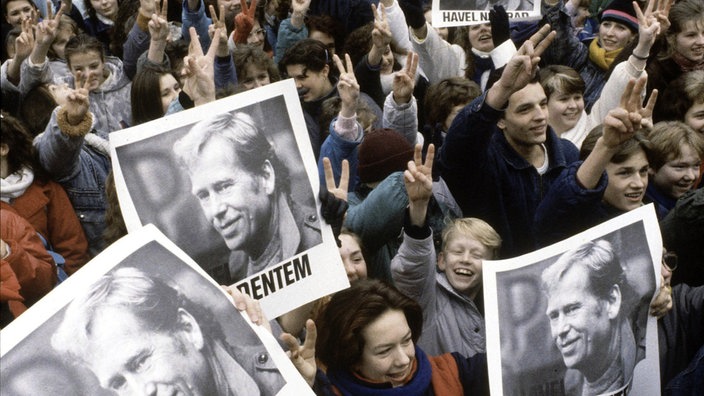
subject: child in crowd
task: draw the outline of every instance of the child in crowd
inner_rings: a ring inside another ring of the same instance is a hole
[[[657,203],[659,219],[663,219],[675,205],[678,199],[688,191],[696,187],[695,183],[700,177],[700,169],[704,160],[704,137],[682,122],[671,121],[657,123],[651,130],[648,135],[651,145],[649,176],[649,182],[646,194],[650,200]]]
[[[437,255],[433,241],[432,231],[427,221],[427,206],[432,195],[432,169],[434,146],[430,144],[425,162],[421,163],[421,148],[419,144],[415,150],[414,161],[410,161],[404,175],[404,181],[410,202],[404,220],[404,239],[391,263],[392,279],[401,292],[417,301],[423,309],[424,323],[423,332],[417,344],[432,355],[455,351],[467,356],[486,352],[485,329],[483,316],[482,281],[482,260],[497,258],[501,242],[499,235],[485,222],[476,218],[464,218],[452,220],[442,232],[442,247]]]

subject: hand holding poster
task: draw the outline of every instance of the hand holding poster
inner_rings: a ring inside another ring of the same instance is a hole
[[[432,25],[436,27],[443,27],[462,26],[480,24],[489,22],[489,12],[495,6],[499,5],[503,6],[511,20],[517,20],[539,19],[541,1],[537,0],[432,0]]]
[[[225,284],[235,283],[240,290],[261,301],[262,307],[268,316],[273,318],[314,299],[349,286],[330,227],[321,220],[318,197],[319,179],[299,100],[292,80],[287,80],[178,113],[110,135],[115,179],[122,212],[128,232],[152,222],[219,282]]]
[[[648,315],[650,304],[660,286],[662,243],[653,206],[649,205],[629,212],[561,242],[532,253],[512,259],[485,262],[483,268],[488,360],[492,394],[599,395],[625,394],[646,396],[659,394],[659,364],[656,318]]]
[[[269,331],[253,324],[237,310],[224,290],[206,276],[205,272],[153,226],[147,226],[119,240],[4,329],[0,338],[0,381],[3,395],[58,395],[171,394],[211,396],[290,395],[313,394]]]

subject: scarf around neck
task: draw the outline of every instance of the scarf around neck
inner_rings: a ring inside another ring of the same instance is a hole
[[[343,396],[349,396],[359,395],[372,396],[424,396],[431,386],[431,380],[432,370],[430,362],[425,354],[417,345],[415,348],[415,356],[417,364],[417,369],[415,374],[404,386],[394,387],[387,383],[382,385],[364,382],[357,376],[346,370],[329,370],[327,375],[331,382]]]
[[[694,62],[683,56],[679,52],[675,51],[672,55],[672,59],[676,62],[683,72],[686,72],[698,70],[704,70],[704,59],[700,62]]]
[[[33,171],[27,167],[23,167],[18,171],[5,177],[7,178],[0,179],[0,199],[9,204],[11,200],[22,196],[27,189],[32,183],[34,179]]]
[[[624,48],[620,48],[615,50],[607,51],[598,44],[598,38],[594,38],[589,46],[589,56],[590,60],[594,63],[601,69],[605,71],[608,70],[611,65],[616,57],[622,50]]]

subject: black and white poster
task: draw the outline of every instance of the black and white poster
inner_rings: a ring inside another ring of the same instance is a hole
[[[286,80],[174,114],[131,128],[110,134],[114,174],[121,210],[129,232],[151,222],[221,284],[236,284],[239,289],[260,301],[266,314],[273,318],[312,300],[349,286],[330,227],[319,215],[319,178],[299,100],[292,80]]]
[[[438,27],[447,27],[472,25],[485,23],[489,23],[489,11],[496,5],[502,5],[506,10],[510,20],[515,21],[520,21],[534,19],[540,19],[541,15],[540,8],[541,2],[538,0],[432,0],[432,25]]]
[[[483,267],[487,338],[487,354],[492,394],[530,395],[534,394],[557,395],[659,395],[659,360],[656,318],[649,315],[649,306],[660,286],[662,243],[654,208],[650,205],[627,213],[561,242],[521,257],[497,261],[486,261]]]
[[[149,225],[117,241],[2,330],[0,338],[0,380],[3,396],[36,395],[100,395],[161,394],[213,396],[218,395],[289,395],[312,394],[311,389],[297,371],[271,334],[261,326],[253,325],[246,316],[235,308],[229,295],[192,260],[153,226]]]

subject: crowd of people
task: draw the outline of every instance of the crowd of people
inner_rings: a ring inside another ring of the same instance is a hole
[[[704,391],[704,3],[700,0],[542,0],[540,20],[511,22],[505,8],[511,2],[490,0],[489,23],[449,28],[432,27],[430,0],[14,0],[2,0],[2,102],[0,154],[1,204],[0,320],[6,325],[125,233],[112,176],[108,134],[287,78],[295,81],[320,179],[324,219],[332,225],[351,287],[277,319],[294,364],[318,395],[390,394],[419,395],[488,394],[482,271],[482,260],[510,258],[534,251],[644,205],[654,203],[664,242],[660,289],[649,310],[658,319],[661,385],[664,394],[686,395]],[[630,375],[612,375],[611,359],[625,360],[621,352],[588,350],[579,359],[561,350],[561,340],[581,329],[562,317],[583,315],[612,329],[626,326],[618,313],[624,285],[616,283],[602,293],[593,283],[595,267],[609,265],[623,272],[608,242],[598,241],[565,254],[562,271],[547,269],[542,276],[552,334],[567,368],[581,370],[575,394],[600,394],[629,386]],[[320,239],[319,230],[306,230],[296,208],[276,197],[275,217],[288,213],[301,229],[294,244],[273,222],[247,238],[215,224],[228,214],[208,210],[205,201],[221,194],[224,164],[253,162],[235,147],[232,155],[219,148],[237,146],[242,134],[255,141],[266,125],[253,125],[249,115],[241,113],[198,128],[173,146],[209,219],[231,249],[245,252],[248,275],[281,258],[288,246],[297,251]],[[240,213],[270,212],[248,196],[278,196],[285,178],[267,156],[242,191],[249,197],[238,203]],[[555,296],[578,295],[581,301],[566,307]],[[606,330],[594,337],[616,338]]]

